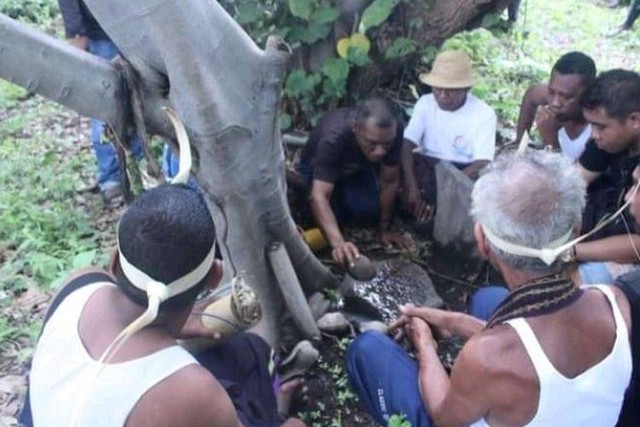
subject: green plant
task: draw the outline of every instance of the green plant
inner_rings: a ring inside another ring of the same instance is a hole
[[[58,6],[55,0],[0,0],[0,12],[12,18],[38,24],[47,22],[56,17],[59,13]]]
[[[389,419],[388,423],[388,427],[411,427],[411,424],[407,419],[405,414],[393,414]]]

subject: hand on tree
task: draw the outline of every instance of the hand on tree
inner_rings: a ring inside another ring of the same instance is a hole
[[[340,265],[344,265],[347,263],[351,266],[356,258],[357,259],[360,256],[359,251],[354,243],[346,241],[344,241],[334,246],[332,253],[332,256],[335,262]]]
[[[86,36],[78,35],[78,36],[68,39],[68,41],[71,45],[84,51],[87,51],[89,48],[89,38]]]
[[[545,104],[537,108],[535,118],[536,125],[544,143],[548,145],[554,145],[557,137],[557,132],[560,127],[555,115]]]

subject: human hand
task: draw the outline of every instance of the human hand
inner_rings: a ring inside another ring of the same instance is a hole
[[[180,332],[178,338],[182,339],[203,338],[217,340],[221,338],[221,334],[220,333],[205,326],[202,321],[202,315],[208,306],[214,302],[217,298],[209,298],[195,304],[190,314]]]
[[[84,51],[87,51],[89,47],[89,39],[87,36],[79,35],[78,36],[68,39],[69,44]]]
[[[429,325],[421,317],[409,317],[404,328],[408,338],[417,353],[421,353],[426,347],[433,346],[434,349],[437,348],[437,343],[434,338]]]
[[[387,249],[389,249],[396,246],[403,250],[410,250],[414,243],[410,239],[399,233],[385,231],[381,233],[381,240]]]
[[[334,247],[332,252],[332,256],[335,262],[341,265],[345,265],[347,262],[350,266],[353,264],[355,259],[356,259],[360,256],[359,251],[356,245],[351,242],[343,241]]]
[[[450,317],[451,313],[445,310],[438,309],[427,307],[417,307],[411,303],[398,307],[402,317],[408,318],[413,317],[419,317],[429,324],[429,325],[440,338],[448,338],[455,335],[450,323],[446,320]]]
[[[535,118],[535,122],[539,132],[545,144],[550,145],[554,145],[557,137],[557,132],[560,126],[557,120],[555,113],[552,112],[548,106],[542,105],[537,108]]]

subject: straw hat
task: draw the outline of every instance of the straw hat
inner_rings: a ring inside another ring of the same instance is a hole
[[[438,54],[435,58],[431,72],[419,74],[420,81],[432,87],[450,89],[459,89],[472,87],[474,83],[471,70],[471,59],[465,52],[459,51],[445,51]]]

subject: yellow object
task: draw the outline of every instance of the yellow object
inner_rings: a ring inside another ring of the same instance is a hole
[[[345,37],[340,39],[337,44],[336,49],[339,56],[344,59],[348,58],[349,49],[351,47],[362,50],[364,53],[368,53],[370,49],[371,44],[369,40],[364,34],[358,33],[354,33],[349,37]]]
[[[304,240],[313,252],[316,252],[321,250],[328,246],[328,244],[324,237],[319,228],[313,228],[303,232],[302,235]]]

